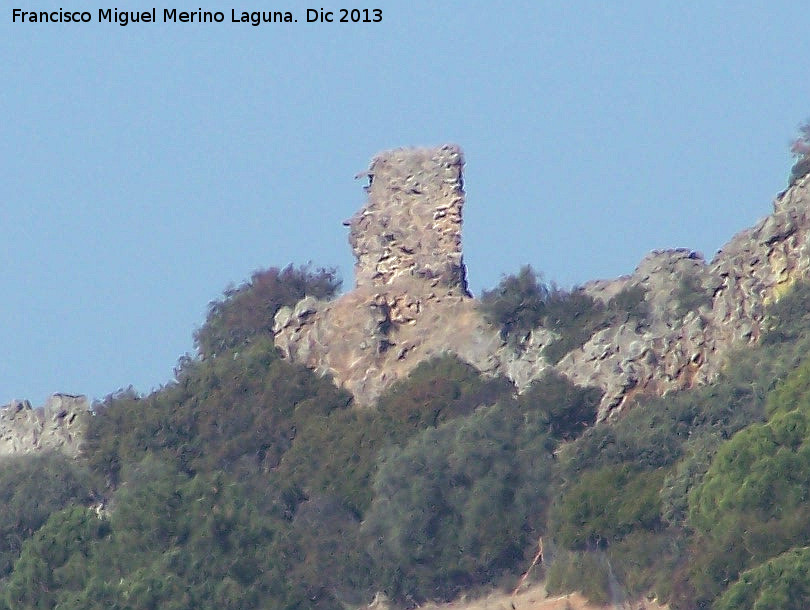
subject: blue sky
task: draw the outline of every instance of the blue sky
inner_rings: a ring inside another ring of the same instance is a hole
[[[11,10],[74,9],[60,2],[21,2],[0,12],[0,95],[2,158],[0,165],[0,284],[4,294],[0,302],[0,404],[23,396],[40,405],[51,392],[84,393],[97,398],[131,384],[143,393],[171,380],[177,357],[193,350],[192,333],[204,320],[207,303],[258,268],[306,262],[339,268],[346,288],[352,285],[352,260],[343,221],[364,203],[362,185],[352,179],[377,151],[399,146],[459,143],[467,156],[464,246],[471,288],[477,293],[526,263],[564,286],[629,273],[651,248],[690,247],[711,256],[732,235],[768,213],[773,196],[785,186],[791,162],[787,147],[799,123],[810,116],[809,40],[806,21],[796,2],[692,3],[658,2],[377,2],[366,6],[383,10],[382,24],[306,24],[304,4],[292,0],[272,5],[302,18],[297,24],[231,25],[230,10],[254,10],[260,5],[215,3],[188,6],[131,1],[124,9],[223,10],[226,24],[13,24]],[[74,7],[93,12],[115,6],[82,0]],[[317,8],[361,7],[323,2]]]

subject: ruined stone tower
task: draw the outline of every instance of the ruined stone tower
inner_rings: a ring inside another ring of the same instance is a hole
[[[367,202],[346,224],[350,229],[349,241],[355,256],[355,288],[332,303],[305,299],[292,308],[282,308],[275,318],[275,342],[286,358],[305,364],[320,373],[327,373],[354,394],[357,405],[372,405],[383,389],[409,373],[420,361],[447,352],[457,353],[483,370],[494,366],[493,355],[500,342],[497,332],[484,323],[468,291],[461,244],[462,210],[464,203],[463,176],[463,154],[457,146],[447,145],[430,149],[397,149],[376,155],[364,175],[368,177]]]
[[[350,227],[349,241],[356,259],[356,286],[388,286],[404,275],[429,280],[437,279],[443,284],[467,292],[466,276],[461,247],[461,229],[464,198],[462,173],[463,155],[457,146],[446,145],[436,149],[399,149],[383,153],[374,158],[366,175],[369,180],[367,205],[344,224]]]

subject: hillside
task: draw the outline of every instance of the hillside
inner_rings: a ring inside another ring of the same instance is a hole
[[[335,270],[307,266],[263,269],[210,304],[206,321],[194,336],[198,354],[179,361],[173,381],[147,395],[125,389],[90,406],[83,397],[57,395],[41,410],[19,400],[0,411],[0,609],[344,609],[383,608],[586,610],[613,607],[684,610],[803,609],[810,605],[810,377],[809,176],[796,170],[769,217],[733,238],[711,262],[687,250],[654,252],[629,276],[567,291],[546,284],[527,266],[475,300],[468,294],[461,245],[464,158],[457,147],[384,152],[370,164],[367,206],[347,222],[357,262],[355,288],[340,296]]]

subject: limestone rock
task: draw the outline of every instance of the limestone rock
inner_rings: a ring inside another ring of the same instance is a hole
[[[81,449],[90,412],[90,405],[86,397],[63,394],[53,394],[42,408],[33,409],[29,401],[16,400],[0,408],[0,457],[48,451],[60,451],[71,457],[76,457]]]
[[[569,354],[557,365],[557,369],[577,383],[597,385],[606,392],[598,416],[604,418],[619,411],[638,392],[661,394],[710,382],[717,377],[732,346],[741,346],[758,340],[767,305],[776,300],[798,280],[810,279],[810,207],[809,180],[806,176],[776,199],[773,213],[752,227],[739,233],[707,263],[700,254],[682,249],[653,252],[643,260],[633,274],[614,281],[593,282],[583,287],[592,296],[606,300],[629,285],[644,288],[649,320],[646,327],[634,333],[625,327],[607,329],[596,334],[582,348]],[[690,291],[696,298],[684,312],[682,301]]]
[[[462,168],[463,156],[459,148],[449,145],[434,149],[401,149],[377,155],[369,167],[368,204],[346,223],[350,229],[349,241],[356,259],[356,288],[333,302],[302,301],[293,308],[282,308],[275,317],[275,343],[285,357],[302,363],[323,374],[331,374],[336,381],[351,391],[359,405],[370,405],[388,385],[405,376],[423,360],[452,351],[483,371],[495,373],[504,368],[499,356],[503,346],[499,333],[482,320],[468,291],[461,247],[462,210],[464,203]]]
[[[368,171],[368,202],[347,224],[350,229],[349,241],[356,259],[356,288],[333,302],[318,302],[310,298],[279,311],[275,319],[275,343],[286,357],[332,377],[352,392],[358,405],[371,405],[387,386],[408,374],[420,361],[450,351],[486,373],[507,375],[521,391],[552,367],[580,385],[594,385],[605,391],[598,418],[604,419],[620,411],[638,393],[660,394],[712,381],[719,374],[730,347],[758,341],[767,305],[780,297],[797,280],[810,278],[810,176],[801,177],[775,200],[773,214],[736,236],[708,263],[701,254],[687,249],[658,250],[645,257],[633,273],[614,280],[596,280],[581,287],[585,293],[606,303],[629,288],[642,291],[645,316],[619,316],[553,365],[544,358],[543,349],[557,337],[553,329],[536,328],[518,345],[504,343],[498,331],[487,324],[467,291],[461,244],[462,209],[464,204],[463,155],[455,145],[432,149],[401,149],[377,155]]]

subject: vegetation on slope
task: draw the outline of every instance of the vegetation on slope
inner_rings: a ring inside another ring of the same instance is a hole
[[[620,322],[634,320],[639,327],[647,323],[647,313],[644,301],[644,290],[639,286],[628,287],[605,303],[592,298],[580,289],[568,291],[544,283],[531,266],[526,265],[516,274],[505,275],[494,289],[481,293],[480,307],[485,319],[500,329],[501,336],[518,348],[533,329],[541,327],[551,330],[558,334],[558,338],[544,348],[544,355],[549,362],[557,363],[569,352],[582,346],[598,331]]]
[[[0,463],[0,493],[3,497],[0,608],[340,608],[361,606],[380,590],[402,606],[450,598],[476,587],[511,584],[532,558],[538,536],[545,540],[544,570],[551,590],[581,589],[594,600],[615,601],[650,591],[676,608],[804,608],[810,527],[806,493],[810,486],[810,339],[810,286],[799,285],[769,310],[768,330],[759,346],[733,356],[733,365],[714,385],[652,399],[639,399],[621,420],[593,427],[600,391],[576,387],[559,375],[547,375],[518,397],[508,380],[487,378],[450,354],[424,363],[382,396],[376,409],[352,409],[351,396],[306,369],[278,358],[268,328],[275,305],[254,318],[224,315],[254,301],[261,281],[227,294],[207,319],[207,333],[223,320],[235,320],[235,343],[216,339],[206,357],[181,361],[175,381],[146,397],[126,390],[97,404],[82,458],[76,463],[54,455]],[[535,313],[516,311],[506,334],[524,332],[523,319],[550,325],[572,346],[583,336],[566,330],[582,320],[590,330],[605,316],[631,316],[640,295],[623,294],[620,304],[599,305],[542,287],[529,269],[516,284]],[[300,294],[298,273],[276,276],[278,294]],[[506,291],[507,301],[520,310],[520,301]]]
[[[333,297],[342,285],[334,269],[320,268],[314,271],[308,266],[294,267],[290,265],[282,269],[274,267],[254,272],[249,280],[239,286],[225,289],[224,298],[213,301],[209,304],[207,318],[203,326],[194,333],[194,342],[202,358],[212,357],[245,344],[258,336],[271,337],[275,314],[282,306],[294,304],[307,295],[321,300]]]

